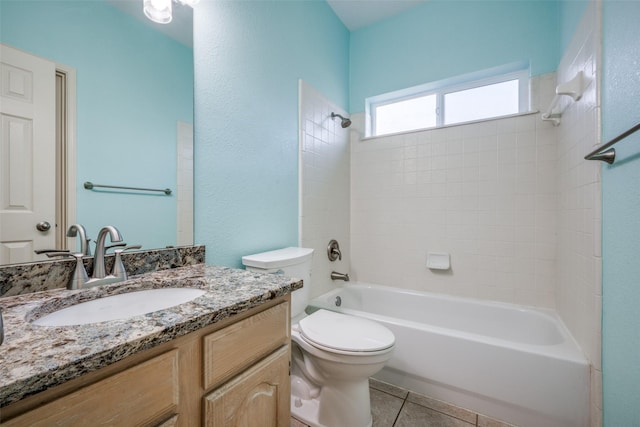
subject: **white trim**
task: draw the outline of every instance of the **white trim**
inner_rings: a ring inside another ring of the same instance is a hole
[[[304,171],[303,164],[303,154],[304,122],[305,119],[302,112],[303,103],[304,99],[303,95],[304,87],[304,82],[302,79],[298,79],[298,158],[298,216],[297,214],[298,224],[297,230],[298,236],[298,246],[302,248],[303,216],[303,182],[304,184],[303,175]]]
[[[66,129],[67,133],[66,138],[66,160],[67,164],[66,171],[67,175],[66,179],[67,189],[67,205],[66,209],[67,225],[71,225],[76,223],[77,197],[77,116],[77,108],[76,69],[65,64],[55,63],[56,70],[61,71],[66,74],[66,88],[67,92],[66,97],[67,103],[66,122],[67,120]],[[76,248],[77,237],[67,238],[67,248]]]
[[[176,222],[176,242],[177,246],[193,245],[194,239],[194,222],[193,218],[194,194],[194,176],[193,159],[194,131],[192,123],[177,120],[176,125]],[[191,153],[188,156],[184,153]]]
[[[373,140],[398,135],[402,135],[438,129],[448,128],[467,125],[486,122],[488,121],[497,120],[507,119],[511,118],[541,113],[537,110],[532,111],[527,111],[520,113],[513,114],[476,120],[445,125],[438,127],[423,128],[391,133],[382,135],[368,136],[359,139],[360,142],[365,141]]]

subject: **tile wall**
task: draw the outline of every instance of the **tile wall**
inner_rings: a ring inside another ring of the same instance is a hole
[[[343,129],[340,125],[340,120],[331,118],[331,112],[347,116],[345,112],[329,101],[306,82],[300,81],[299,87],[300,117],[300,174],[300,246],[314,248],[312,272],[312,297],[332,290],[336,285],[329,279],[332,270],[348,274],[350,257],[349,232],[350,223],[349,214],[350,197],[349,178],[350,160],[349,137],[349,129]],[[332,238],[339,242],[342,253],[342,259],[331,263],[327,256],[327,245]]]
[[[364,140],[352,139],[351,164],[351,271],[358,281],[543,307],[554,307],[556,287],[556,157],[557,133],[551,124],[541,121],[538,113],[478,123]],[[431,271],[426,266],[427,252],[445,252],[450,254],[452,268],[447,271]],[[546,102],[555,85],[552,74],[534,80],[535,102]]]
[[[580,100],[576,102],[565,96],[563,101],[565,108],[558,130],[557,159],[558,183],[557,310],[592,364],[591,416],[592,426],[602,425],[601,321],[602,309],[601,208],[601,162],[585,161],[583,157],[600,143],[600,91],[598,85],[600,62],[599,46],[601,14],[598,2],[591,1],[558,67],[557,76],[560,83],[570,80],[581,70],[585,75],[585,90]]]

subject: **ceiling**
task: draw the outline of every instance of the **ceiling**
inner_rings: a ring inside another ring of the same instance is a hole
[[[347,28],[352,31],[366,26],[389,17],[428,1],[426,0],[327,0],[327,2]]]
[[[327,0],[327,2],[347,28],[351,31],[361,28],[392,16],[423,3],[429,0]],[[190,7],[173,2],[173,21],[169,24],[156,24],[145,17],[142,8],[143,0],[106,0],[111,4],[129,14],[149,26],[168,35],[187,46],[192,47],[192,20],[193,12]]]

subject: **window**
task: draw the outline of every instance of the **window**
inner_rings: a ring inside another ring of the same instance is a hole
[[[367,110],[371,119],[369,136],[375,136],[420,129],[437,127],[498,117],[526,112],[528,108],[528,68],[519,71],[504,73],[470,81],[469,76],[477,76],[479,73],[445,81],[437,82],[367,99]],[[466,80],[466,83],[459,83],[455,80]],[[486,75],[486,71],[481,73]]]
[[[444,125],[471,121],[519,113],[519,81],[516,79],[503,82],[448,93],[444,93]]]
[[[409,129],[427,128],[436,126],[436,95],[426,95],[376,106],[375,134],[380,135],[399,132]]]

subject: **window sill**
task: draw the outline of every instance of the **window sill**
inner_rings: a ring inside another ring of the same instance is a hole
[[[471,121],[463,122],[447,125],[425,128],[416,129],[407,131],[398,132],[372,136],[367,136],[360,139],[360,141],[365,141],[378,139],[388,137],[427,131],[443,129],[474,124],[487,122],[511,118],[531,115],[540,113],[536,109],[535,111],[531,111],[520,113],[489,118]]]

